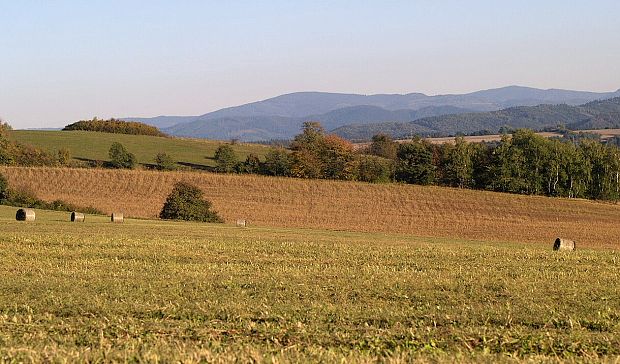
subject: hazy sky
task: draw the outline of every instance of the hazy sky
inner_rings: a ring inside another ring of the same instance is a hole
[[[620,88],[620,0],[374,0],[307,0],[200,1],[74,0],[0,0],[0,117],[17,128],[62,126],[83,118],[116,116],[197,115],[218,109],[296,91],[320,91],[362,93],[459,93],[514,84],[544,88],[562,88],[595,91],[613,91]]]

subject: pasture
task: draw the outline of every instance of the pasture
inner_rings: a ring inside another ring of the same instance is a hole
[[[38,197],[48,201],[59,199],[81,206],[92,206],[108,213],[119,211],[130,217],[153,218],[157,216],[167,195],[175,182],[182,180],[198,185],[213,204],[215,209],[227,222],[232,223],[239,219],[247,219],[251,224],[274,227],[311,228],[352,231],[410,234],[414,236],[537,243],[551,243],[557,236],[575,239],[579,247],[606,248],[618,249],[620,232],[620,205],[593,201],[519,195],[441,187],[394,184],[373,184],[354,182],[292,179],[249,175],[230,175],[205,173],[49,168],[0,167],[0,172],[7,177],[10,187],[34,190]]]
[[[11,138],[19,142],[35,146],[51,153],[56,153],[57,149],[65,148],[69,150],[73,158],[84,161],[109,161],[108,151],[112,143],[119,142],[125,146],[129,152],[134,153],[139,164],[154,164],[154,157],[162,151],[172,156],[175,162],[187,167],[199,169],[207,169],[215,166],[214,155],[217,147],[228,142],[202,139],[156,137],[152,136],[117,134],[82,131],[50,131],[28,130],[16,130],[11,132]],[[269,149],[266,145],[239,143],[232,146],[238,158],[243,161],[249,153],[253,153],[261,157],[265,155]]]
[[[228,361],[287,362],[312,361],[332,362],[411,361],[448,362],[534,360],[617,360],[620,350],[620,257],[616,250],[582,249],[569,253],[551,251],[551,243],[529,244],[414,237],[409,235],[263,227],[238,228],[234,226],[130,219],[123,224],[111,224],[108,217],[87,216],[85,223],[70,223],[68,213],[38,211],[35,223],[14,222],[15,208],[0,206],[0,361],[30,362],[95,361],[168,362]]]

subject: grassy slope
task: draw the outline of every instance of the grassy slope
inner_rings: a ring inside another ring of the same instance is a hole
[[[230,175],[188,172],[123,171],[111,170],[46,168],[3,168],[0,172],[5,175],[12,187],[30,189],[46,201],[61,199],[81,206],[93,206],[107,212],[121,211],[130,216],[145,217],[156,217],[175,181],[184,180],[200,186],[217,211],[229,222],[244,218],[257,225],[280,227],[300,227],[355,231],[394,232],[424,236],[539,243],[549,247],[557,236],[575,239],[579,246],[619,249],[620,223],[620,205],[589,201],[517,195],[459,189],[395,184],[382,185],[352,182],[311,180],[243,175]]]
[[[513,356],[539,360],[576,357],[598,360],[604,355],[620,355],[620,289],[614,282],[620,281],[620,257],[617,252],[582,250],[567,254],[550,251],[549,246],[500,244],[440,239],[426,239],[400,235],[285,229],[131,220],[122,225],[109,223],[106,217],[87,217],[86,223],[69,223],[67,213],[38,212],[36,223],[14,222],[14,208],[0,207],[0,358],[10,361],[134,361],[195,362],[199,360],[250,361],[261,360],[331,362],[369,360],[392,355],[404,361],[415,359],[495,362]]]
[[[108,161],[108,150],[113,142],[120,142],[131,152],[135,154],[140,164],[153,164],[155,155],[160,152],[165,152],[173,156],[175,161],[199,166],[214,166],[213,156],[217,147],[225,142],[194,139],[171,138],[103,133],[79,131],[35,131],[17,130],[12,132],[12,138],[20,142],[33,145],[53,153],[62,148],[68,148],[74,158]],[[263,156],[267,152],[268,148],[264,146],[251,144],[238,144],[233,146],[240,160],[244,160],[248,153],[253,153]]]

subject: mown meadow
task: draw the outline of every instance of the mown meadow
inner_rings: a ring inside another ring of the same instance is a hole
[[[15,208],[0,207],[0,361],[15,362],[109,361],[150,362],[229,362],[370,361],[508,362],[514,360],[553,361],[615,361],[620,353],[620,255],[616,249],[579,249],[571,253],[551,251],[551,244],[416,237],[404,234],[351,232],[314,229],[259,227],[240,228],[230,225],[128,219],[124,224],[111,224],[106,216],[88,216],[85,223],[70,223],[68,213],[37,211],[37,222],[27,223],[14,221]]]

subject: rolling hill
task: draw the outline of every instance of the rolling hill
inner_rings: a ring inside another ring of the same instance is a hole
[[[226,117],[206,120],[201,118],[191,122],[180,124],[163,130],[172,135],[189,136],[224,139],[238,139],[248,141],[254,141],[280,139],[289,139],[300,132],[301,126],[304,121],[320,121],[327,131],[348,123],[368,123],[380,120],[415,120],[422,117],[466,112],[470,110],[449,106],[428,106],[418,110],[403,109],[391,111],[377,106],[362,105],[342,108],[324,114],[301,117],[262,116]]]
[[[620,97],[610,99],[593,101],[579,106],[563,104],[554,105],[546,104],[534,106],[519,106],[496,111],[477,113],[469,113],[422,118],[411,122],[399,122],[360,124],[352,124],[337,128],[333,132],[342,137],[352,140],[367,140],[379,133],[389,134],[395,138],[406,138],[415,134],[425,136],[441,136],[454,135],[458,133],[498,133],[502,127],[515,128],[527,128],[536,130],[563,125],[568,129],[577,130],[616,128],[620,127]]]
[[[32,145],[52,153],[62,148],[67,148],[74,159],[85,161],[109,161],[108,150],[113,142],[121,142],[130,152],[135,154],[139,163],[147,165],[154,163],[154,158],[157,153],[162,152],[169,153],[177,164],[197,169],[209,169],[215,165],[213,157],[217,147],[225,142],[218,141],[178,138],[172,138],[138,135],[117,134],[83,131],[63,131],[13,130],[10,137],[19,142]],[[268,151],[268,147],[261,145],[240,143],[232,146],[240,159],[244,159],[250,152],[262,157]]]
[[[237,139],[245,141],[252,141],[276,139],[288,139],[299,132],[301,124],[305,121],[321,121],[328,130],[348,125],[384,122],[408,122],[423,118],[472,112],[494,111],[516,106],[530,106],[542,104],[559,104],[578,105],[595,100],[620,96],[620,90],[608,93],[599,93],[552,89],[546,90],[516,86],[507,87],[462,94],[429,96],[421,93],[364,95],[314,92],[301,92],[283,95],[265,100],[223,109],[198,116],[161,116],[153,118],[143,118],[127,117],[123,120],[139,121],[162,128],[166,132],[173,135],[217,139]]]
[[[442,187],[399,184],[374,184],[345,181],[311,180],[250,175],[98,169],[0,167],[0,171],[8,180],[10,186],[36,191],[38,197],[47,201],[59,199],[81,206],[92,206],[106,212],[123,211],[127,216],[153,218],[157,216],[174,183],[178,181],[187,181],[200,187],[221,216],[230,223],[240,218],[247,219],[254,226],[307,228],[386,233],[398,233],[407,235],[495,241],[536,242],[551,242],[558,236],[566,236],[578,241],[582,246],[618,248],[617,238],[620,233],[620,205],[583,200],[520,195]]]

